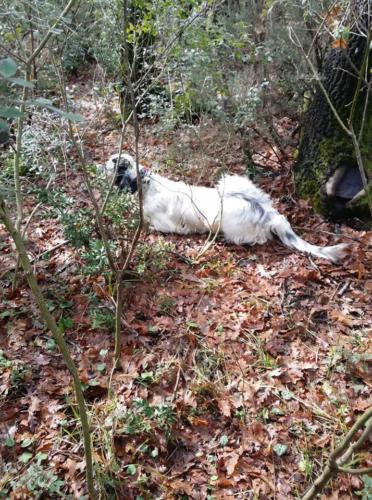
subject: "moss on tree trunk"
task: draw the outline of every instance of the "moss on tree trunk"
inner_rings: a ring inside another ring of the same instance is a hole
[[[354,146],[351,139],[342,129],[329,105],[321,88],[318,86],[313,99],[305,116],[300,145],[298,160],[294,169],[296,191],[300,196],[310,200],[317,211],[331,216],[348,217],[356,215],[363,218],[370,217],[366,196],[362,196],[348,209],[348,199],[336,193],[329,193],[330,189],[326,185],[328,180],[338,172],[342,182],[342,171],[345,179],[359,176]],[[352,104],[357,91],[358,79],[357,71],[361,69],[366,48],[366,34],[371,28],[369,19],[364,15],[358,17],[359,26],[364,25],[363,36],[356,28],[350,37],[346,49],[331,49],[325,58],[322,76],[322,83],[338,113],[347,126]],[[370,87],[363,82],[357,97],[353,126],[358,136],[361,125],[364,120],[363,131],[361,135],[360,146],[367,177],[372,178],[372,96],[369,95],[367,110],[365,104]],[[366,2],[359,2],[359,9],[364,9]],[[371,60],[369,56],[368,73],[370,79]],[[357,185],[360,179],[354,179]]]

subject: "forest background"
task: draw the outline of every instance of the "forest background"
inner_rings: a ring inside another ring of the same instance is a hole
[[[370,357],[371,294],[370,193],[369,182],[371,164],[370,84],[371,4],[370,0],[332,1],[287,0],[155,1],[137,0],[3,1],[0,10],[0,263],[1,297],[0,314],[1,496],[5,498],[119,498],[132,499],[297,498],[370,498],[372,487],[368,449],[372,425]],[[149,231],[142,216],[141,199],[116,191],[99,166],[121,149],[169,178],[212,186],[224,171],[248,176],[267,191],[298,232],[315,244],[334,244],[337,240],[350,242],[350,255],[337,266],[289,251],[275,241],[257,248],[232,247],[215,237],[160,235]],[[326,193],[323,186],[341,171],[336,192]]]

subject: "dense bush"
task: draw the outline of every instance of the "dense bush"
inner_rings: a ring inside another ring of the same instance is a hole
[[[133,83],[143,94],[145,82],[148,88],[141,110],[142,116],[161,117],[169,125],[184,121],[191,122],[206,113],[240,128],[264,119],[268,110],[280,113],[289,107],[296,113],[302,104],[303,94],[309,87],[310,75],[301,52],[290,39],[288,28],[292,27],[297,31],[306,50],[310,44],[319,24],[318,16],[333,3],[295,0],[262,2],[260,7],[254,2],[225,2],[217,6],[197,0],[173,3],[168,0],[145,1],[133,0],[128,3],[128,46],[130,62],[135,63],[132,73],[139,81]],[[95,0],[82,4],[66,18],[60,29],[64,36],[55,37],[54,48],[61,56],[65,70],[69,72],[78,72],[87,61],[98,63],[106,74],[117,83],[117,89],[121,92],[125,84],[123,61],[123,4],[118,0]],[[37,2],[32,11],[32,22],[28,20],[27,2],[11,2],[7,0],[3,8],[7,15],[1,29],[3,40],[10,50],[15,50],[18,43],[39,37],[40,19],[52,21],[62,2],[57,1]],[[328,37],[323,34],[315,39],[316,63],[320,66],[325,48],[329,43]],[[39,66],[42,74],[50,69],[40,61]],[[343,29],[338,22],[337,29]]]
[[[143,97],[144,81],[133,82],[142,90],[141,116],[160,117],[163,125],[172,127],[180,122],[193,122],[206,113],[218,120],[227,121],[240,130],[252,124],[264,126],[269,114],[291,110],[296,114],[302,106],[304,92],[311,88],[311,77],[301,52],[292,41],[289,34],[289,26],[297,31],[306,50],[310,45],[318,27],[320,14],[330,6],[332,2],[297,1],[263,2],[260,8],[254,2],[240,2],[233,5],[228,1],[216,7],[197,0],[175,4],[167,0],[148,2],[135,0],[129,3],[129,49],[136,69],[132,72],[138,80],[149,74],[147,95]],[[123,15],[121,3],[113,0],[97,0],[80,9],[75,18],[76,28],[63,47],[63,58],[66,69],[77,69],[82,57],[88,56],[99,63],[106,73],[116,80],[118,89],[125,87],[123,63],[121,55],[123,47],[122,25]],[[316,63],[320,66],[329,39],[323,35],[316,38]]]

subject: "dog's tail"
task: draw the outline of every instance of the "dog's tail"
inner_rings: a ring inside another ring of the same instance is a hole
[[[327,259],[335,263],[345,257],[347,253],[348,244],[338,244],[338,245],[322,247],[310,244],[298,236],[293,230],[286,218],[278,213],[276,213],[270,221],[270,229],[273,234],[277,235],[284,245],[298,250],[304,252],[309,253],[315,256]]]

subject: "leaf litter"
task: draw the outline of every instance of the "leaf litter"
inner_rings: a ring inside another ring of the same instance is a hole
[[[234,247],[219,240],[195,263],[205,240],[200,236],[184,237],[147,232],[142,239],[150,245],[162,238],[172,243],[174,251],[168,254],[163,267],[125,285],[124,317],[131,330],[124,331],[120,371],[112,374],[113,337],[110,328],[90,316],[92,289],[103,312],[112,310],[109,287],[104,277],[82,276],[76,252],[65,242],[61,227],[53,220],[43,219],[42,209],[31,223],[29,249],[32,258],[50,250],[49,259],[35,261],[35,269],[45,294],[53,288],[58,300],[67,302],[71,323],[65,324],[65,335],[78,368],[89,406],[95,459],[99,472],[97,479],[105,491],[120,498],[226,498],[297,498],[320,470],[333,444],[371,403],[371,234],[342,227],[342,237],[354,242],[350,256],[338,266],[287,250],[275,241],[256,247]],[[61,357],[42,324],[23,277],[12,294],[9,274],[2,274],[2,301],[0,306],[1,442],[0,447],[5,477],[23,473],[19,460],[36,461],[37,452],[47,454],[50,468],[64,483],[65,492],[76,497],[84,494],[84,466],[80,434],[70,377]],[[143,122],[140,149],[142,163],[159,166],[170,177],[209,185],[222,167],[241,175],[245,170],[240,136],[231,134],[227,145],[223,128],[203,119],[198,126],[157,134],[156,124]],[[298,230],[316,244],[332,244],[338,228],[314,213],[305,201],[294,201],[290,173],[291,155],[279,166],[275,155],[256,137],[255,148],[271,175],[258,180]],[[119,144],[117,131],[101,136],[105,123],[96,123],[85,139],[90,157],[98,163],[103,163]],[[350,498],[364,486],[361,477],[339,475],[325,491],[326,498]],[[14,266],[10,243],[4,230],[0,228],[2,269]],[[87,203],[79,174],[72,170],[67,187],[73,197]],[[10,498],[25,498],[24,487],[14,483]],[[360,466],[371,466],[371,458],[364,450],[358,455]],[[26,199],[25,212],[32,211],[32,200]],[[130,137],[125,148],[134,151]]]

